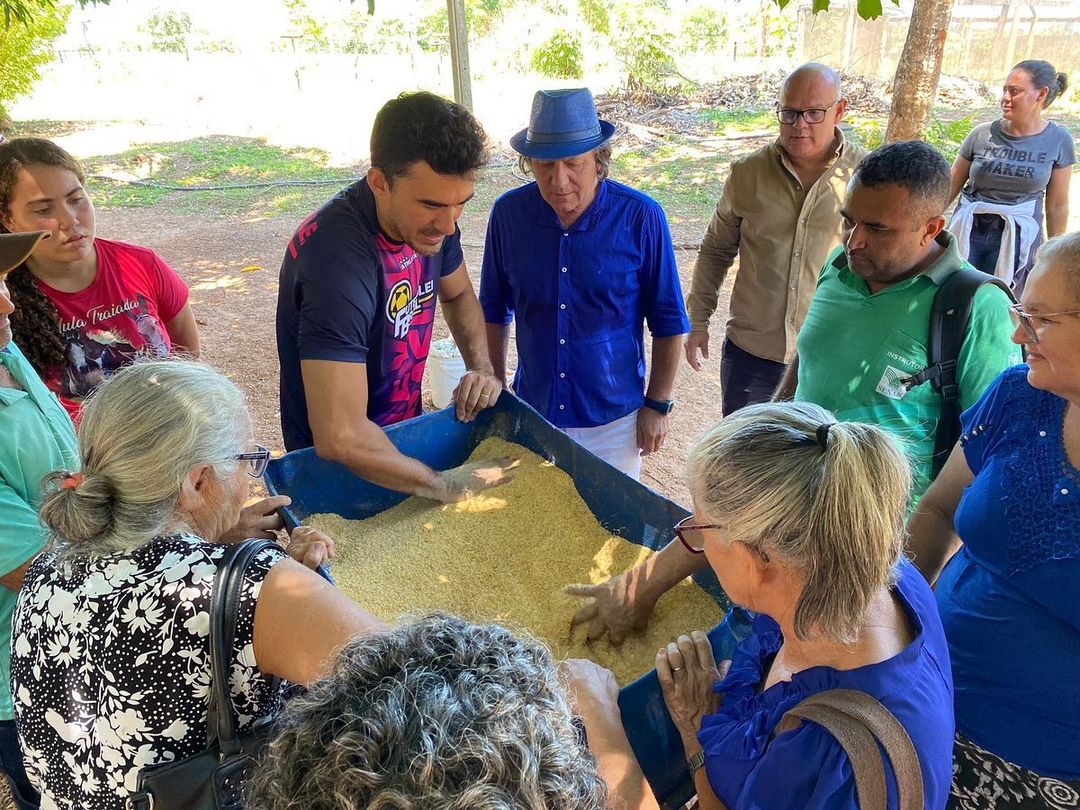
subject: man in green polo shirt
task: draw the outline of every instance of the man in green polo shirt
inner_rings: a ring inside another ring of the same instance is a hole
[[[950,190],[949,165],[937,151],[923,142],[902,142],[885,145],[864,158],[854,171],[842,205],[843,243],[826,259],[807,315],[797,339],[797,354],[777,392],[777,397],[813,402],[832,411],[840,420],[873,423],[902,439],[914,469],[913,501],[917,501],[932,479],[931,461],[942,401],[929,382],[911,386],[907,379],[926,367],[931,308],[936,291],[948,276],[967,263],[960,257],[954,237],[943,229]],[[987,284],[977,290],[957,368],[961,408],[969,408],[1002,370],[1021,361],[1020,349],[1010,339],[1013,329],[1008,312],[1009,298],[999,287]]]
[[[39,797],[25,775],[15,727],[10,680],[11,617],[26,568],[44,545],[45,534],[36,511],[41,497],[41,480],[55,469],[78,469],[78,456],[75,433],[70,418],[13,342],[8,317],[14,308],[4,283],[8,272],[21,264],[47,232],[35,233],[0,234],[0,528],[0,617],[0,759],[14,802],[20,810],[38,807]]]

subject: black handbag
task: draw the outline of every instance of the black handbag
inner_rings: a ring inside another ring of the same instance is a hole
[[[241,735],[236,733],[237,718],[233,709],[229,689],[229,669],[244,572],[254,556],[267,548],[281,548],[277,544],[266,540],[248,540],[229,546],[220,560],[213,584],[209,634],[211,661],[211,693],[207,719],[208,747],[203,752],[178,761],[159,764],[139,771],[138,792],[126,799],[126,810],[240,810],[243,806],[243,786],[249,769],[269,738],[271,724],[268,720]]]

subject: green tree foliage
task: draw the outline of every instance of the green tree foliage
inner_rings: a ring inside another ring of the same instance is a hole
[[[421,50],[432,53],[437,52],[447,52],[449,45],[449,27],[447,11],[445,5],[440,8],[434,8],[420,19],[417,28],[417,43]]]
[[[65,4],[59,0],[0,0],[0,11],[3,15],[5,28],[10,27],[14,24],[27,25],[36,17],[42,14],[58,13]],[[77,0],[79,6],[84,7],[91,4],[107,5],[110,0]]]
[[[580,79],[584,77],[584,59],[580,35],[563,30],[558,30],[532,53],[532,68],[546,77],[564,79]]]
[[[690,50],[705,53],[714,53],[720,50],[727,42],[729,36],[726,17],[715,8],[703,5],[696,8],[685,17],[683,25],[682,40],[686,43]]]
[[[329,46],[329,40],[323,23],[312,14],[305,0],[283,0],[283,4],[288,12],[291,26],[291,33],[300,38],[300,43],[306,51],[312,53],[327,50]]]
[[[429,52],[447,52],[449,48],[448,12],[445,0],[432,0],[428,6],[428,11],[419,22],[417,30],[417,43],[422,50]],[[492,33],[505,11],[513,5],[513,0],[465,0],[465,14],[466,26],[470,37],[482,38]]]
[[[610,22],[607,5],[603,0],[579,0],[579,12],[589,29],[598,34],[607,35],[610,31]]]
[[[865,20],[872,20],[882,15],[883,11],[883,4],[882,0],[858,0],[857,7],[857,11],[860,17]],[[815,14],[823,11],[827,11],[830,7],[830,0],[813,0],[812,6],[812,10]],[[773,0],[781,9],[785,8],[792,0]],[[891,0],[894,6],[900,6],[899,0]]]
[[[55,57],[51,46],[54,40],[64,32],[71,7],[66,4],[37,9],[28,22],[0,27],[0,103],[0,119],[6,117],[5,106],[19,97],[27,94],[41,75],[39,71]]]
[[[187,12],[177,12],[167,9],[158,9],[154,10],[147,20],[145,28],[151,39],[151,50],[176,53],[189,53],[188,39],[192,31],[192,22]]]
[[[666,93],[671,79],[679,76],[674,57],[674,37],[668,26],[669,14],[665,0],[652,0],[648,2],[633,1],[625,4],[617,10],[615,25],[616,33],[612,43],[617,55],[626,68],[625,88],[632,92]]]

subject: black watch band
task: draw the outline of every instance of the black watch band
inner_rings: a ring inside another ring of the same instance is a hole
[[[705,758],[704,750],[701,750],[686,760],[690,774],[692,775],[699,769],[704,766]]]
[[[645,396],[643,405],[663,415],[666,415],[670,413],[674,406],[674,400],[655,400]]]

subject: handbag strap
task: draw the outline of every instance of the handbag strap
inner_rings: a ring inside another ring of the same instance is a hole
[[[230,666],[244,574],[252,559],[266,548],[281,548],[278,544],[268,540],[250,539],[228,546],[219,561],[214,581],[211,601],[209,639],[211,658],[211,696],[208,711],[208,733],[216,738],[222,755],[229,756],[240,752],[242,748],[237,732],[238,719],[233,708],[229,684]]]
[[[834,689],[812,695],[785,713],[777,727],[777,732],[791,730],[799,725],[800,720],[809,720],[825,728],[841,744],[853,768],[859,807],[863,810],[886,810],[888,797],[883,760],[878,744],[883,748],[892,766],[896,780],[900,810],[920,810],[924,796],[922,773],[917,752],[905,728],[891,712],[872,696],[862,691],[849,689]]]

